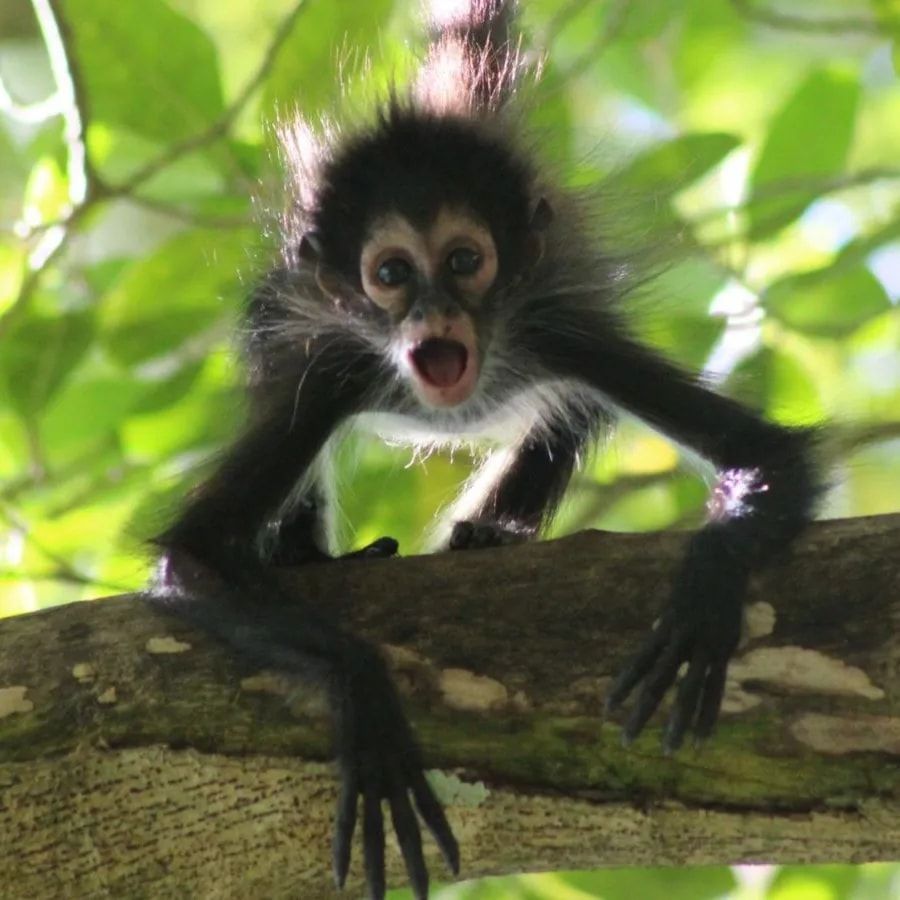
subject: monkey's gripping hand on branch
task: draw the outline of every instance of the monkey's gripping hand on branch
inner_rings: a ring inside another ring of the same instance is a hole
[[[695,535],[686,557],[670,603],[639,650],[613,683],[607,698],[607,710],[616,709],[638,684],[642,686],[623,731],[623,742],[629,744],[639,734],[660,703],[667,689],[674,684],[683,663],[689,664],[686,673],[680,682],[663,736],[663,749],[668,753],[677,750],[689,730],[700,740],[710,735],[717,720],[725,685],[728,662],[738,645],[741,629],[744,587],[749,573],[729,546],[727,526],[714,525]]]
[[[751,572],[784,552],[809,518],[821,486],[809,459],[816,435],[813,431],[783,429],[757,422],[743,411],[734,417],[745,426],[743,438],[752,437],[758,446],[745,441],[757,457],[767,460],[765,467],[740,466],[721,471],[710,505],[711,522],[693,536],[674,585],[672,597],[655,628],[613,684],[607,699],[607,709],[615,709],[638,685],[642,685],[622,734],[627,745],[639,734],[686,662],[688,668],[680,681],[663,736],[664,751],[677,751],[689,731],[699,740],[709,737],[715,727],[725,688],[728,662],[739,644],[745,593]],[[739,462],[741,453],[732,451]]]

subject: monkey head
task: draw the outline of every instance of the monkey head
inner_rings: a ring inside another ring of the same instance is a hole
[[[310,230],[301,237],[300,258],[315,266],[318,284],[325,296],[361,305],[385,330],[389,361],[424,406],[437,409],[461,406],[475,394],[490,345],[493,319],[510,291],[539,262],[543,249],[543,232],[553,218],[546,200],[535,199],[530,166],[498,134],[488,133],[475,121],[432,116],[392,105],[375,127],[349,143],[323,170]]]

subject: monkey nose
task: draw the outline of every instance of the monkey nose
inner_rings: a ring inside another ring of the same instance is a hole
[[[426,297],[418,298],[410,309],[407,316],[412,322],[422,322],[429,319],[452,319],[461,314],[462,309],[458,301],[452,298],[437,294],[433,294]]]

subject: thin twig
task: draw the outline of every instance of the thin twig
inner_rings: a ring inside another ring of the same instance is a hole
[[[256,72],[245,85],[241,92],[219,118],[204,130],[169,146],[163,153],[134,173],[124,183],[108,186],[113,195],[131,194],[136,188],[180,158],[213,142],[224,136],[251,97],[267,76],[282,46],[290,34],[305,4],[299,1],[280,24]]]
[[[852,426],[839,426],[834,429],[836,446],[839,456],[846,456],[852,452],[873,444],[900,439],[900,420]]]
[[[843,35],[849,32],[855,32],[880,36],[888,36],[893,31],[900,29],[900,19],[888,16],[878,19],[855,16],[846,16],[822,18],[813,18],[784,13],[769,7],[760,7],[750,0],[731,0],[732,5],[739,14],[745,18],[772,28],[811,34],[828,34]]]
[[[739,204],[716,207],[700,213],[691,219],[691,224],[695,226],[701,225],[729,215],[747,211],[759,203],[788,198],[793,194],[804,193],[814,194],[818,197],[882,180],[900,180],[900,169],[889,167],[874,167],[856,172],[827,177],[817,176],[805,176],[785,178],[772,181],[761,186]]]
[[[67,155],[66,169],[67,173],[68,208],[64,222],[44,231],[29,255],[27,262],[28,270],[16,298],[0,320],[0,339],[27,307],[41,274],[62,249],[67,241],[71,224],[89,201],[92,171],[87,155],[85,139],[85,122],[86,96],[73,60],[68,54],[64,35],[66,31],[65,20],[60,16],[59,0],[31,0],[47,51],[51,70],[56,86],[56,93],[64,125],[63,132]]]
[[[134,204],[170,217],[188,224],[204,227],[225,229],[246,227],[254,223],[252,216],[244,216],[236,215],[232,216],[208,214],[184,208],[168,202],[137,194],[128,194],[121,198]]]

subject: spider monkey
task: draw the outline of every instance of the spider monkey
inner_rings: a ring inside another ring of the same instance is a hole
[[[430,829],[452,872],[458,872],[458,847],[442,810],[423,776],[423,760],[383,661],[373,647],[276,588],[274,569],[328,557],[328,455],[335,438],[351,425],[431,440],[487,436],[506,442],[458,506],[443,546],[455,551],[532,539],[554,511],[580,455],[621,408],[710,460],[718,471],[707,525],[693,535],[662,617],[608,692],[609,709],[640,687],[623,732],[627,743],[641,731],[686,662],[663,736],[664,748],[674,752],[688,733],[706,738],[716,724],[729,659],[738,644],[745,590],[750,573],[792,542],[811,517],[820,486],[811,458],[815,435],[809,430],[777,427],[706,386],[632,337],[621,301],[629,286],[627,266],[603,244],[579,197],[557,185],[526,148],[517,85],[528,68],[512,30],[513,0],[469,0],[462,12],[436,23],[425,59],[409,92],[392,94],[368,124],[353,132],[320,135],[299,119],[280,127],[288,178],[280,260],[258,284],[247,309],[250,412],[246,430],[159,538],[162,574],[154,597],[260,664],[322,679],[330,689],[341,783],[332,856],[336,882],[345,883],[360,796],[366,881],[371,898],[385,895],[383,800],[387,802],[413,890],[420,899],[428,895],[419,819]],[[360,552],[391,556],[397,544],[386,537]]]

